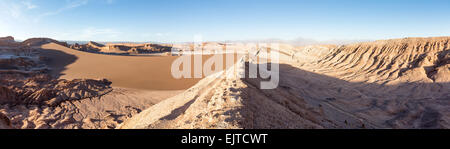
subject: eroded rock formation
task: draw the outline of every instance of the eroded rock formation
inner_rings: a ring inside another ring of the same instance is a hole
[[[112,54],[139,54],[158,53],[169,52],[171,51],[171,47],[169,46],[157,44],[109,44],[105,45],[91,41],[86,44],[76,44],[78,43],[68,46],[71,48],[77,50],[91,52],[97,53]]]
[[[411,38],[379,41],[339,46],[312,46],[289,50],[279,49],[281,51],[280,80],[278,88],[271,90],[262,90],[258,88],[261,78],[227,79],[215,76],[206,78],[192,88],[180,95],[166,100],[146,110],[124,123],[118,128],[422,128],[450,128],[450,85],[448,79],[450,78],[449,47],[450,37],[441,37],[437,38]]]
[[[37,75],[30,77],[26,77],[22,75],[18,75],[0,74],[2,78],[0,81],[1,83],[0,89],[3,95],[0,99],[0,104],[10,104],[15,105],[19,104],[28,105],[39,105],[56,106],[62,102],[78,100],[97,97],[104,95],[112,90],[110,86],[111,82],[104,80],[71,80],[71,81],[59,79],[61,80],[57,80],[53,79],[49,76],[44,74]]]

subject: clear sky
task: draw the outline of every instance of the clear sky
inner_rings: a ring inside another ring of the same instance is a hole
[[[331,40],[336,39],[357,40],[395,38],[422,36],[450,36],[450,0],[445,0],[0,0],[0,36],[12,35],[19,39],[25,39],[31,37],[48,37],[60,40],[128,41],[159,41],[163,42],[172,41],[193,41],[195,35],[201,35],[204,40],[237,40],[282,39],[289,40],[301,37],[319,40]]]

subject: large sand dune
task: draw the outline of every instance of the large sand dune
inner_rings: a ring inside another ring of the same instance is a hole
[[[92,128],[115,128],[117,124],[147,108],[163,100],[176,95],[191,84],[195,84],[197,80],[180,80],[170,79],[170,64],[174,57],[159,58],[155,57],[137,57],[129,56],[125,57],[88,53],[66,48],[61,42],[54,43],[52,39],[42,38],[34,38],[22,42],[8,41],[7,47],[3,52],[13,51],[18,54],[28,50],[24,58],[20,57],[8,60],[18,56],[5,57],[2,62],[6,67],[1,68],[2,77],[0,84],[1,88],[0,93],[0,113],[1,117],[0,128],[45,129],[51,128],[55,129]],[[104,78],[114,80],[113,88],[107,88],[104,93],[95,92],[103,87],[94,85],[91,80],[79,80],[85,78]],[[51,78],[36,76],[34,71],[41,73],[37,67],[41,67],[41,62],[46,63],[43,69],[47,67],[51,68],[51,73],[58,78]],[[160,65],[168,67],[167,71],[161,69],[155,70]],[[19,46],[25,46],[18,50]],[[60,80],[64,78],[68,80]]]
[[[119,128],[450,128],[450,69],[449,36],[438,38],[412,38],[380,41],[340,46],[312,46],[287,50],[281,61],[280,74],[280,84],[278,88],[273,90],[259,90],[258,86],[261,79],[217,79],[213,77],[206,78],[184,93],[155,105],[122,124]],[[246,65],[255,65],[250,62]]]
[[[243,66],[260,65],[260,63],[244,58],[227,70],[199,79],[176,79],[172,77],[170,70],[172,62],[179,57],[173,56],[165,56],[159,57],[106,55],[79,51],[54,43],[48,43],[49,39],[36,39],[28,40],[29,45],[45,44],[41,46],[40,53],[47,58],[46,64],[52,68],[52,74],[61,79],[109,79],[112,83],[112,91],[102,96],[63,102],[56,106],[28,105],[0,105],[0,113],[5,113],[7,119],[0,127],[9,127],[9,122],[16,128],[230,128],[414,128],[450,128],[450,37],[437,37],[435,38],[412,38],[385,40],[340,46],[328,45],[324,46],[320,45],[303,47],[284,45],[272,50],[280,51],[280,83],[276,89],[266,90],[259,89],[261,78],[219,77],[234,71]],[[8,99],[11,88],[4,83],[2,98]],[[246,47],[229,45],[243,53],[247,52]],[[174,47],[190,47],[191,45],[174,45]],[[215,49],[207,49],[210,53],[214,53]],[[202,59],[208,59],[210,55],[204,55]],[[33,87],[37,84],[26,84]],[[216,44],[220,47],[225,44]]]
[[[68,48],[66,44],[45,38],[34,38],[22,42],[6,41],[14,44],[7,44],[6,50],[20,52],[14,45],[26,45],[25,49],[33,52],[29,53],[36,57],[36,63],[45,63],[43,69],[49,67],[54,78],[35,76],[34,71],[22,70],[5,70],[7,78],[2,78],[2,91],[0,113],[5,113],[6,119],[10,120],[13,128],[33,129],[62,128],[114,128],[128,118],[157,103],[180,93],[197,83],[200,79],[176,79],[172,77],[171,70],[172,62],[179,57],[171,56],[129,56],[107,55],[80,51]],[[84,79],[97,79],[112,82],[112,89],[107,86],[97,86],[91,83],[97,80],[82,80]],[[14,61],[5,59],[5,68],[16,68]],[[96,90],[102,90],[106,87],[106,92],[95,93]],[[64,82],[76,85],[67,88]],[[203,55],[204,62],[212,56]],[[31,75],[13,74],[17,73],[29,73]],[[24,91],[27,95],[22,95]]]
[[[107,55],[84,52],[71,49],[53,43],[42,45],[43,52],[41,53],[51,60],[49,66],[53,68],[54,75],[58,75],[62,78],[66,79],[87,78],[105,78],[113,82],[113,86],[127,88],[150,90],[181,90],[189,88],[199,81],[201,79],[176,79],[171,76],[171,66],[173,61],[179,57],[173,56],[167,56],[163,57],[157,56],[127,56]],[[204,56],[205,60],[208,56]]]

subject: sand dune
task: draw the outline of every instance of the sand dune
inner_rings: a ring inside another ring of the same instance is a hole
[[[280,70],[280,84],[278,88],[273,90],[259,90],[258,86],[261,79],[224,79],[206,78],[184,93],[157,104],[130,119],[122,124],[119,128],[450,128],[450,85],[448,81],[450,76],[449,45],[450,37],[440,37],[438,38],[413,38],[389,40],[339,46],[313,46],[296,49],[285,50]]]
[[[141,63],[151,64],[152,68],[157,67],[151,59],[157,57],[140,57],[133,61],[133,57],[118,57],[77,51],[55,43],[47,43],[55,40],[34,38],[22,43],[14,42],[13,45],[28,45],[35,46],[44,44],[50,49],[45,49],[26,47],[25,51],[32,51],[23,57],[13,56],[15,58],[5,56],[4,63],[5,67],[0,71],[2,78],[0,82],[0,115],[3,116],[0,122],[2,128],[43,129],[66,129],[81,128],[85,129],[114,128],[126,119],[159,102],[180,93],[179,89],[183,89],[183,83],[188,83],[195,80],[177,82],[169,89],[162,85],[152,84],[151,80],[158,80],[151,75],[162,71],[157,71],[144,69],[145,64],[139,65]],[[120,81],[111,88],[107,87],[107,92],[99,91],[104,88],[91,83],[96,80],[85,80],[81,78],[105,78],[110,77],[106,73],[110,73],[113,79],[124,77],[123,81],[139,77],[143,80],[150,80],[149,85],[145,86],[146,81],[122,86],[126,88],[121,88]],[[40,77],[40,73],[45,76],[47,67],[51,68],[52,72],[57,78]],[[14,51],[19,54],[25,52],[21,49],[17,49],[11,45],[2,52]],[[132,59],[130,63],[115,67],[109,64],[122,63],[127,63],[127,58]],[[158,73],[165,77],[171,77],[170,72]],[[132,67],[137,64],[142,68],[127,69],[124,67]],[[121,69],[133,71],[125,74],[120,73]],[[170,66],[171,59],[161,61]],[[60,80],[64,76],[69,80]],[[42,67],[42,71],[36,67]],[[104,57],[115,57],[113,58],[102,58]],[[160,89],[168,89],[163,91]]]
[[[319,45],[303,47],[297,47],[285,44],[281,45],[279,49],[270,49],[280,52],[280,81],[277,89],[265,90],[259,89],[261,78],[219,77],[243,67],[260,64],[247,58],[243,59],[230,68],[202,79],[173,79],[170,70],[172,63],[178,56],[161,56],[157,57],[105,55],[74,50],[55,43],[46,43],[54,40],[36,39],[28,40],[29,45],[45,44],[39,50],[48,67],[52,68],[50,73],[60,79],[76,80],[74,79],[106,79],[112,82],[112,91],[99,97],[87,98],[66,101],[59,103],[55,106],[22,104],[13,106],[6,104],[0,106],[0,111],[6,118],[0,127],[31,128],[152,128],[243,128],[247,129],[262,128],[442,128],[450,128],[450,43],[450,37],[437,37],[433,38],[412,38],[384,40],[339,46],[329,45]],[[207,53],[216,53],[215,47],[231,47],[242,53],[249,52],[246,46],[208,43]],[[10,85],[3,84],[1,99],[8,99],[16,94]],[[190,44],[173,45],[183,50],[193,50]],[[21,73],[27,73],[28,65],[17,67],[24,70]],[[11,64],[9,60],[4,67],[10,69]],[[35,86],[39,84],[32,82],[24,86]],[[208,59],[211,55],[203,55],[203,59]],[[9,43],[12,38],[5,38]],[[5,44],[16,45],[21,43]]]
[[[19,68],[15,62],[6,58],[5,68],[18,69],[22,70],[6,70],[9,72],[2,72],[1,88],[0,92],[5,93],[0,95],[0,113],[5,114],[7,119],[11,120],[12,128],[33,129],[66,129],[81,128],[85,129],[92,128],[114,128],[120,123],[147,108],[179,93],[197,83],[200,79],[173,79],[170,70],[172,63],[177,57],[168,56],[164,57],[107,55],[85,52],[67,48],[64,44],[51,43],[52,39],[33,38],[17,45],[26,44],[34,47],[24,47],[32,52],[33,62],[27,65],[21,61]],[[50,68],[52,74],[56,78],[41,77],[39,73],[45,73],[46,68]],[[99,86],[95,85],[96,80],[89,79],[97,79],[101,82],[114,81],[111,88],[107,84]],[[204,60],[212,56],[202,56]],[[13,47],[6,50],[18,50]],[[34,68],[40,66],[42,70]],[[34,71],[26,71],[29,69]]]
[[[180,90],[187,89],[196,83],[201,79],[181,79],[181,80],[173,78],[171,74],[171,67],[172,63],[177,57],[173,56],[161,57],[129,56],[121,56],[97,54],[73,50],[56,44],[51,43],[42,46],[43,49],[42,54],[52,60],[48,65],[54,69],[53,73],[65,79],[90,78],[105,78],[113,82],[112,86],[127,88],[150,90]],[[205,60],[209,56],[204,56]]]

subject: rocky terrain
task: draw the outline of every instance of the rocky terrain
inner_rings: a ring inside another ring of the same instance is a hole
[[[53,72],[62,70],[55,66],[53,63],[61,64],[61,61],[56,61],[55,57],[60,57],[64,54],[56,52],[57,55],[49,54],[49,50],[42,49],[40,46],[48,43],[52,43],[65,48],[65,43],[46,38],[34,38],[26,40],[23,42],[15,42],[13,37],[1,38],[0,44],[5,46],[0,48],[0,128],[46,129],[51,128],[113,128],[128,117],[153,104],[161,98],[168,98],[164,91],[144,92],[137,90],[114,88],[111,86],[111,82],[105,79],[59,79],[57,75],[53,75]]]
[[[53,39],[47,38],[31,38],[26,40],[20,43],[23,45],[24,45],[32,47],[36,47],[36,46],[38,47],[44,44],[50,43],[54,43],[67,47],[68,45],[68,43],[66,42],[61,42]]]
[[[269,49],[280,53],[280,81],[277,88],[268,90],[259,89],[262,77],[248,78],[249,66],[262,65],[266,64],[248,57],[240,55],[233,67],[200,79],[185,79],[177,80],[170,77],[170,66],[177,56],[162,56],[158,57],[105,55],[100,53],[121,51],[128,54],[140,48],[155,52],[172,46],[145,44],[119,44],[112,46],[91,42],[85,45],[70,45],[47,38],[35,38],[21,42],[15,42],[13,37],[0,38],[0,128],[45,129],[133,129],[186,128],[203,129],[220,128],[255,129],[304,128],[311,129],[334,128],[342,129],[351,128],[365,129],[378,128],[406,128],[423,129],[450,128],[450,37],[416,38],[393,39],[342,45],[319,45],[299,47],[287,44],[281,44],[278,49]],[[248,53],[262,56],[259,51],[251,51],[245,46],[235,44],[208,42],[194,49],[194,44],[180,44],[172,45],[177,49],[194,53],[206,53],[203,58],[209,58],[207,54],[222,52]],[[247,77],[241,78],[236,75],[244,72]],[[222,51],[217,49],[231,48],[231,51]]]
[[[167,45],[155,44],[109,44],[105,45],[91,41],[86,44],[76,44],[78,43],[68,46],[72,49],[74,49],[82,51],[98,53],[109,54],[131,55],[143,54],[160,53],[170,53],[171,49],[171,46]]]
[[[261,79],[219,78],[211,76],[205,79],[184,93],[155,105],[122,124],[119,128],[244,128],[248,129],[257,128],[414,128],[419,129],[434,128],[450,128],[450,85],[448,81],[450,77],[449,46],[450,37],[438,37],[436,38],[410,38],[378,41],[338,46],[314,46],[279,49],[282,54],[280,62],[280,83],[278,88],[273,90],[260,90],[258,86]],[[246,62],[240,65],[259,65]],[[222,72],[215,75],[222,75],[227,72]]]
[[[339,82],[333,82],[327,81],[328,86],[323,93],[336,99],[332,103],[337,106],[341,107],[362,118],[372,121],[380,127],[389,128],[449,128],[449,120],[450,88],[448,79],[450,78],[449,71],[450,66],[449,59],[449,37],[437,37],[435,38],[410,38],[390,40],[386,40],[343,46],[331,49],[325,54],[311,61],[302,62],[302,60],[298,60],[300,69],[309,70],[317,74],[329,76],[332,78],[337,78]],[[309,96],[318,96],[311,92]]]
[[[19,105],[35,105],[56,106],[65,101],[71,101],[97,97],[104,95],[113,90],[108,86],[112,83],[107,80],[72,80],[70,81],[61,79],[57,80],[53,79],[49,76],[44,74],[36,75],[29,77],[19,74],[1,74],[1,84],[3,84],[0,88],[2,96],[0,102],[0,104]]]

